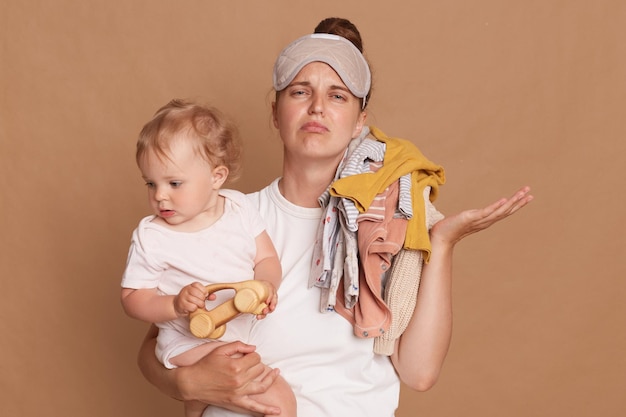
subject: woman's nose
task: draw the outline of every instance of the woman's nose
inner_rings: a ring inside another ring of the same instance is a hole
[[[311,101],[309,111],[310,114],[319,114],[323,113],[324,107],[323,98],[316,94],[314,94],[311,99]]]

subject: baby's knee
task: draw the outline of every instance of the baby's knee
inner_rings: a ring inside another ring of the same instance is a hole
[[[264,395],[271,401],[271,404],[280,408],[281,412],[278,417],[297,417],[297,404],[295,396],[292,389],[283,377],[278,376],[272,385]]]

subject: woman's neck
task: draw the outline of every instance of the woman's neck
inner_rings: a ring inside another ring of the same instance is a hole
[[[303,207],[319,207],[318,198],[322,195],[334,178],[336,170],[336,165],[331,167],[315,165],[301,166],[294,167],[285,162],[283,169],[283,175],[279,183],[279,189],[281,193],[287,200],[296,205]]]

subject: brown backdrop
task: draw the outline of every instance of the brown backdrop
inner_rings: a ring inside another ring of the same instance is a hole
[[[310,31],[321,18],[332,15],[348,17],[361,28],[375,77],[375,90],[368,120],[390,134],[411,139],[432,159],[446,166],[448,180],[436,205],[446,213],[484,205],[526,184],[533,186],[536,202],[512,219],[462,243],[456,251],[454,299],[455,327],[452,346],[438,386],[426,393],[403,392],[398,416],[618,416],[625,411],[626,346],[624,180],[626,81],[626,3],[619,0],[512,0],[376,1],[191,1],[139,0],[129,2],[4,0],[0,2],[0,266],[1,270],[0,309],[0,414],[7,416],[147,416],[182,415],[180,404],[160,394],[139,375],[134,356],[147,326],[124,317],[117,298],[131,230],[147,211],[143,187],[133,160],[134,140],[139,129],[158,107],[173,97],[198,97],[213,102],[238,121],[246,144],[245,175],[236,187],[244,191],[256,190],[280,173],[280,146],[269,120],[271,73],[274,57],[287,42]]]

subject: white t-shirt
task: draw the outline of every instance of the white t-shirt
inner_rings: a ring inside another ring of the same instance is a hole
[[[211,226],[196,232],[179,232],[153,222],[154,216],[144,217],[133,233],[127,264],[121,284],[126,288],[157,288],[161,294],[176,295],[185,286],[195,282],[203,284],[237,282],[254,278],[254,259],[256,255],[256,237],[266,228],[256,208],[243,193],[232,190],[220,190],[220,195],[225,196],[224,214]],[[212,339],[199,339],[190,334],[188,318],[179,318],[169,322],[157,323],[159,330],[156,352],[157,358],[168,368],[174,367],[169,360],[173,357],[203,343],[207,343]],[[251,315],[240,315],[226,325],[226,332],[220,340],[225,341],[246,340],[252,322],[257,320]],[[234,290],[225,290],[216,292],[216,300],[207,302],[207,308],[211,309],[233,296]]]
[[[299,417],[392,417],[398,405],[400,384],[389,357],[373,354],[373,339],[360,339],[354,336],[351,324],[337,313],[321,313],[319,308],[320,298],[319,288],[308,288],[307,285],[315,237],[322,214],[321,208],[303,208],[290,203],[280,194],[277,180],[259,192],[249,195],[249,199],[258,207],[279,255],[283,270],[283,281],[279,290],[279,302],[276,310],[264,319],[254,322],[248,342],[257,346],[257,350],[266,364],[281,370],[281,374],[291,386],[296,395]],[[215,407],[208,407],[203,417],[220,417],[241,415]]]

